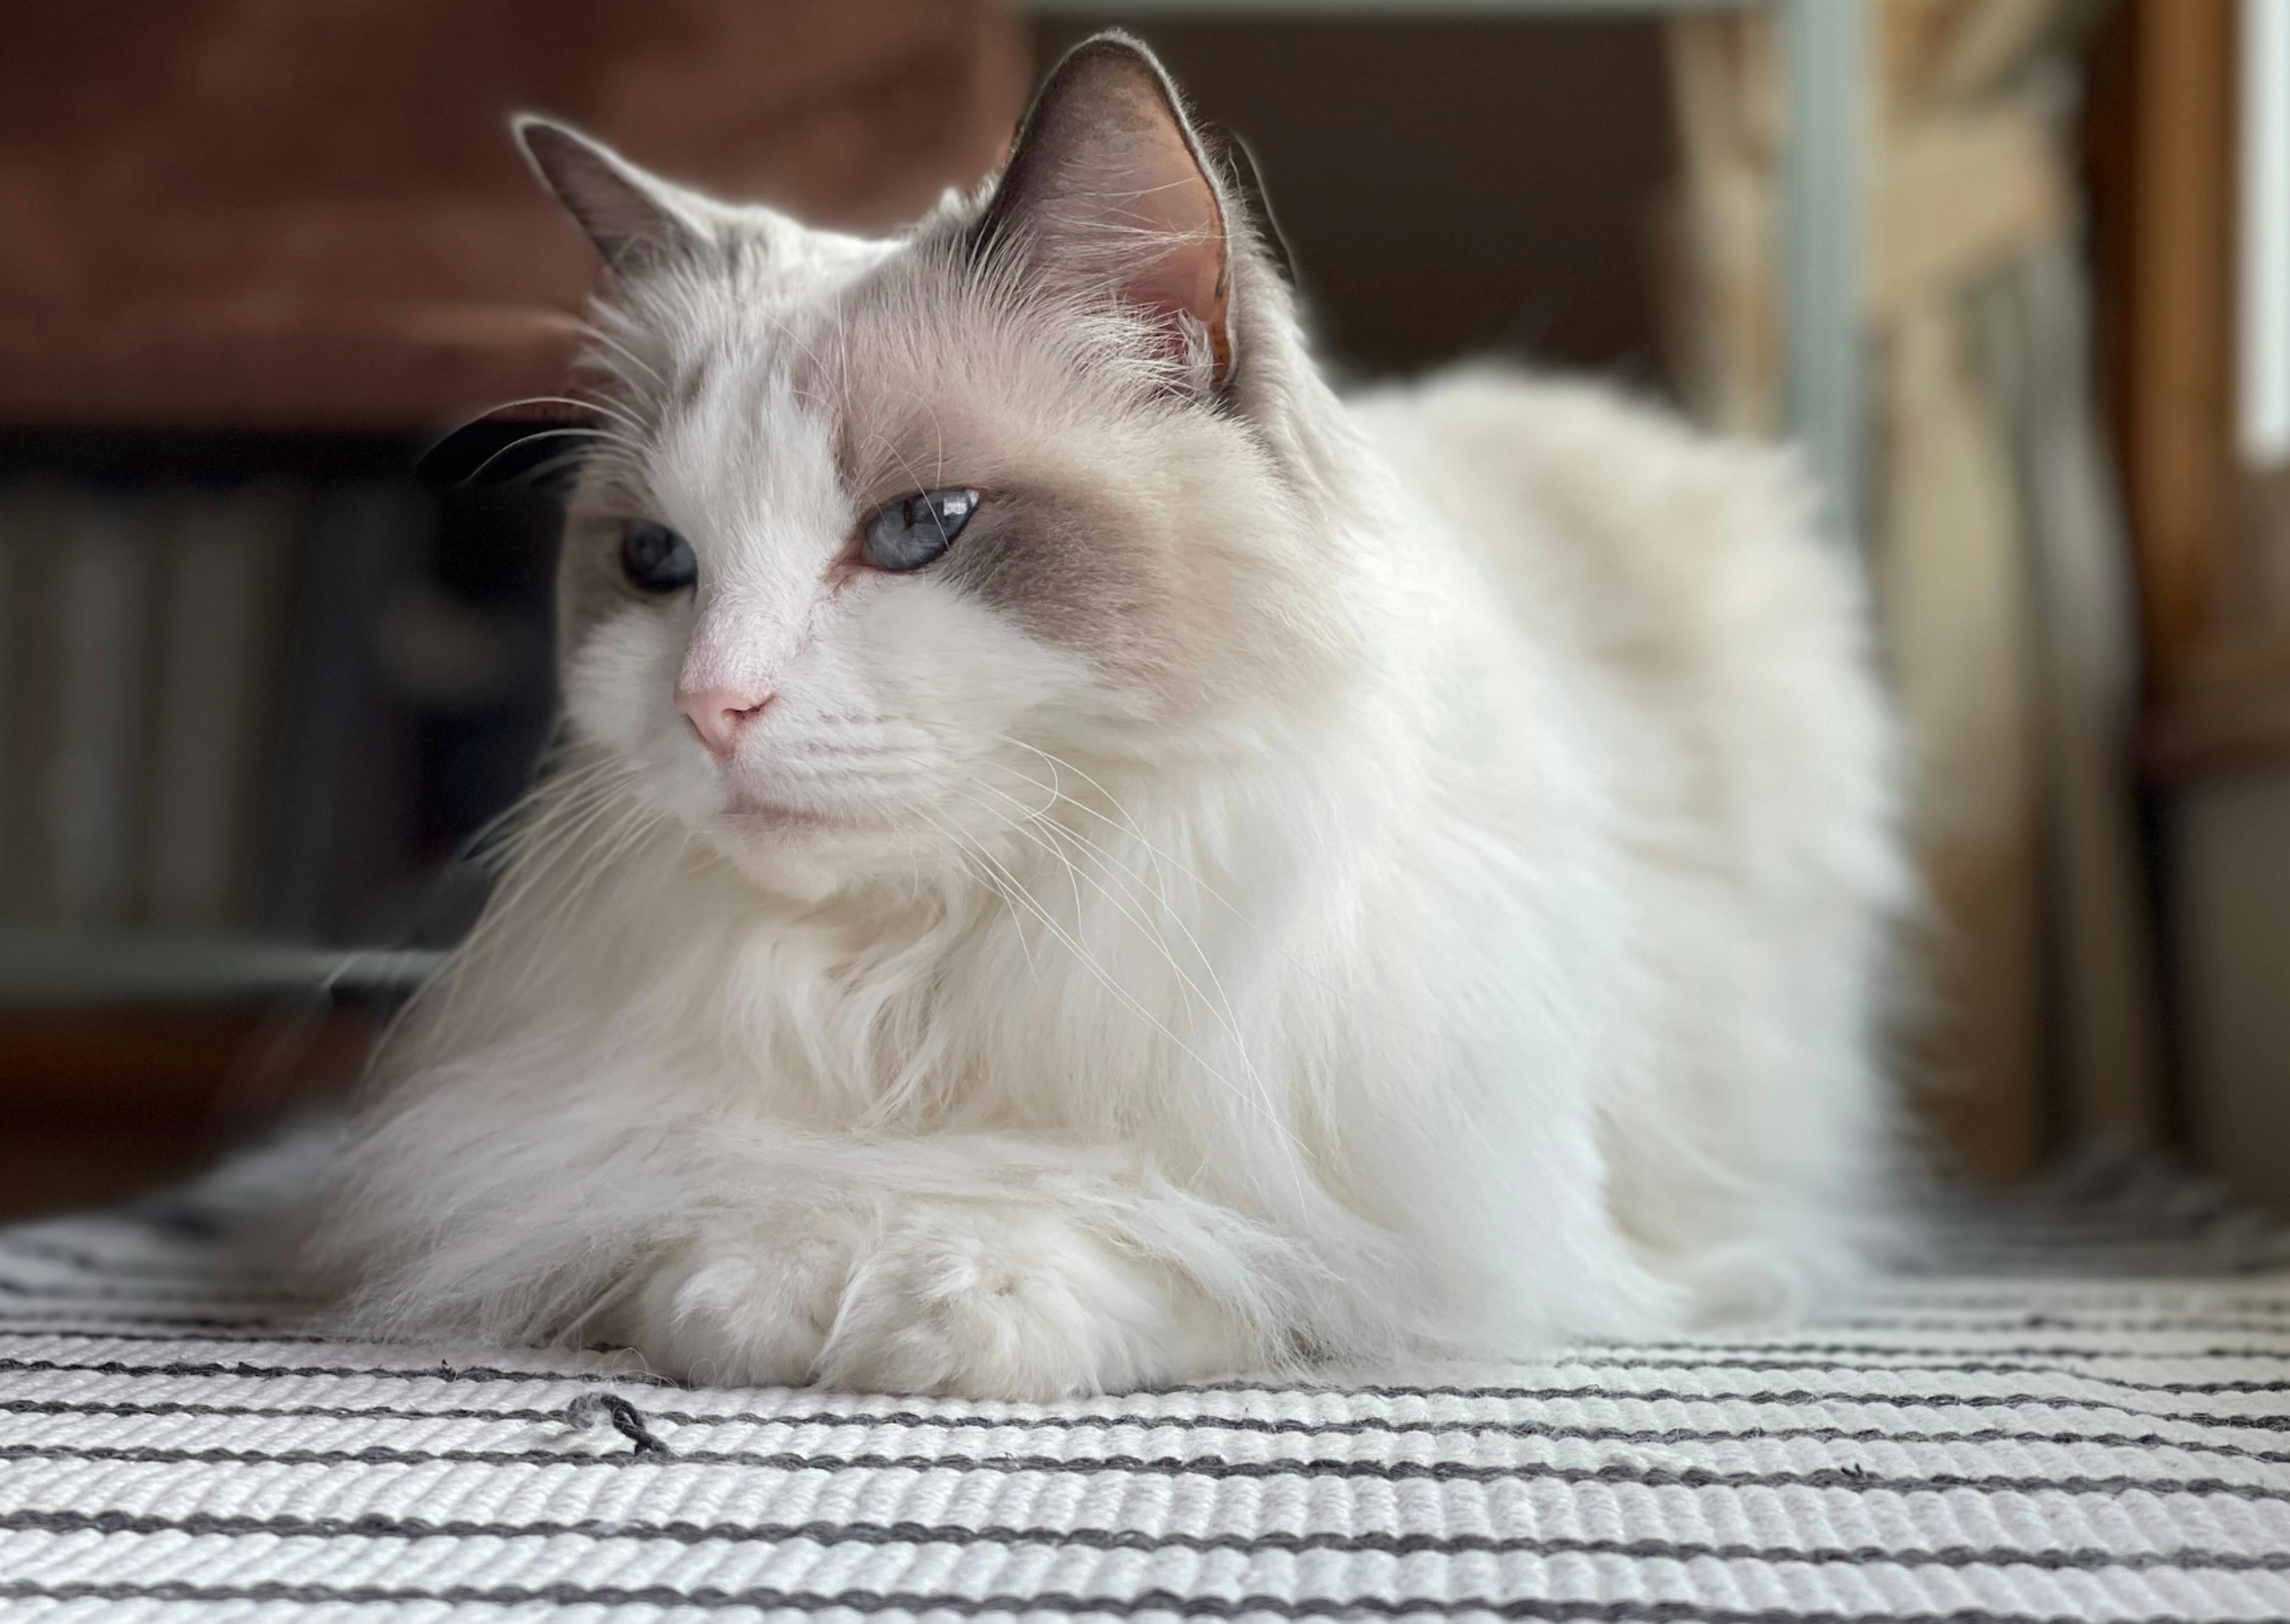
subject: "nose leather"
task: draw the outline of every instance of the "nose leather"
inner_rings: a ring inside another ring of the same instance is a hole
[[[768,692],[758,696],[749,691],[719,687],[691,689],[677,688],[676,704],[706,748],[719,760],[726,760],[734,753],[741,728],[767,708],[775,696]]]

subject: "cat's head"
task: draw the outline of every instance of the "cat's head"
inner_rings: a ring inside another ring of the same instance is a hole
[[[569,720],[578,737],[634,769],[637,791],[758,875],[896,868],[1005,844],[1016,823],[1090,776],[1181,772],[1325,700],[1352,637],[1338,604],[1344,523],[1310,419],[1325,401],[1298,340],[1288,295],[1223,160],[1207,148],[1159,65],[1134,41],[1106,35],[1077,49],[1045,83],[997,178],[879,241],[808,228],[771,209],[723,204],[653,177],[581,135],[539,120],[518,126],[532,162],[603,256],[591,351],[599,429],[569,505],[560,577],[560,660]]]

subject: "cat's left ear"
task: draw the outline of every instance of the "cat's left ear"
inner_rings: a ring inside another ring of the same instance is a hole
[[[1205,349],[1214,388],[1228,382],[1233,371],[1231,304],[1232,205],[1170,78],[1149,50],[1127,35],[1109,31],[1077,46],[1051,74],[1021,124],[991,200],[973,228],[973,240],[986,255],[1018,255],[1028,273],[1061,292],[1109,296],[1155,317],[1174,352]]]
[[[709,237],[708,204],[697,196],[650,173],[580,131],[542,117],[524,114],[513,121],[512,128],[535,172],[586,234],[607,266],[621,272],[632,270],[695,250]]]

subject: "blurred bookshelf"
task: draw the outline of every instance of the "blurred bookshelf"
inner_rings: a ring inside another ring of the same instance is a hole
[[[371,958],[371,949],[444,947],[465,926],[483,888],[456,853],[522,790],[550,727],[549,588],[556,510],[546,490],[425,490],[411,472],[420,442],[411,436],[232,436],[214,430],[64,431],[45,426],[0,450],[0,739],[10,770],[0,785],[0,1004],[252,1002],[296,987],[402,986],[423,958]]]
[[[30,1011],[252,1009],[312,996],[388,1003],[418,985],[482,900],[482,881],[456,858],[472,833],[519,794],[544,744],[553,706],[549,593],[556,509],[550,491],[512,484],[468,490],[422,483],[414,468],[435,436],[485,404],[560,391],[579,325],[569,309],[480,300],[405,304],[156,300],[127,309],[68,309],[0,320],[0,1021],[16,1039]],[[499,444],[521,432],[513,411],[501,414]]]
[[[472,833],[520,794],[550,728],[549,596],[556,515],[547,491],[429,489],[412,472],[424,436],[405,425],[326,428],[204,412],[190,425],[56,424],[0,430],[0,1217],[104,1200],[180,1175],[285,1113],[347,1096],[387,1015],[428,977],[483,900],[483,878],[461,854]]]

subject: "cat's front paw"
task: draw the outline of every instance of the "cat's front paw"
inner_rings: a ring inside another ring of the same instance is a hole
[[[768,1221],[724,1225],[681,1244],[662,1257],[641,1285],[634,1303],[631,1340],[654,1372],[706,1384],[733,1386],[802,1385],[810,1381],[861,1244],[859,1227],[847,1216],[823,1211],[780,1213]]]
[[[1024,1207],[932,1203],[907,1208],[853,1273],[837,1319],[814,1366],[820,1380],[845,1388],[1040,1401],[1180,1380],[1198,1338],[1183,1335],[1171,1308],[1172,1286],[1163,1270],[1049,1212]]]

